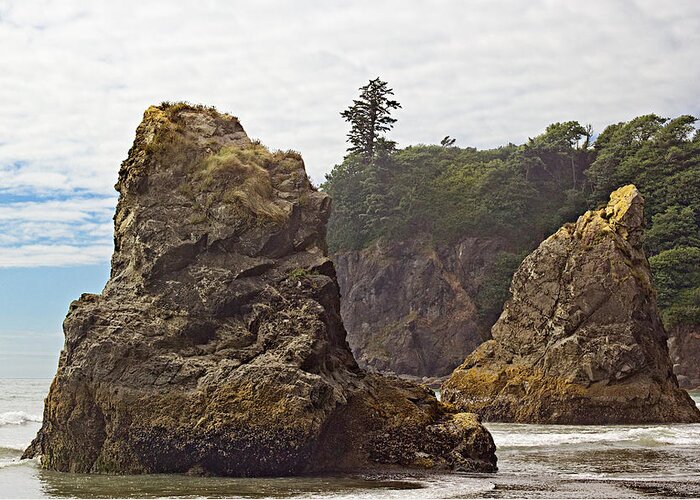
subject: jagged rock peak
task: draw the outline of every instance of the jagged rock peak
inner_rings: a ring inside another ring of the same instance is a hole
[[[609,201],[605,209],[605,214],[609,221],[614,225],[619,225],[630,230],[643,230],[644,222],[644,199],[634,185],[627,185],[611,193]]]
[[[325,251],[325,227],[330,207],[330,197],[313,189],[306,175],[301,156],[295,152],[271,152],[258,142],[249,140],[237,118],[205,107],[176,104],[149,108],[137,130],[134,144],[121,168],[116,188],[121,194],[115,216],[115,251],[112,263],[112,283],[125,279],[146,282],[165,277],[170,273],[186,266],[188,261],[203,250],[221,248],[235,244],[243,245],[242,254],[250,256],[257,254],[257,265],[262,263],[261,258],[273,258],[299,250]]]
[[[641,251],[642,236],[644,229],[644,200],[642,196],[634,185],[628,185],[618,189],[611,194],[607,206],[601,211],[589,211],[583,217],[583,221],[592,220],[600,220],[621,237],[629,241],[632,246]],[[605,225],[601,228],[594,224],[593,230],[605,230]]]
[[[492,331],[492,339],[473,352],[443,386],[443,398],[464,410],[474,411],[493,421],[602,424],[609,423],[700,422],[700,412],[686,392],[680,389],[673,373],[666,342],[667,337],[659,316],[648,263],[641,245],[644,225],[643,198],[632,184],[612,193],[608,205],[600,210],[588,211],[574,224],[567,224],[546,240],[523,261],[512,280],[511,295]]]
[[[102,295],[85,294],[71,305],[64,324],[65,346],[45,406],[43,426],[24,457],[42,455],[42,466],[60,471],[138,473],[180,472],[242,476],[285,475],[326,471],[408,467],[481,471],[495,470],[494,441],[475,415],[455,413],[437,401],[428,389],[403,381],[367,374],[359,369],[349,349],[340,315],[339,293],[333,265],[326,255],[325,228],[330,208],[330,198],[311,186],[298,152],[272,152],[246,136],[238,120],[205,107],[176,104],[148,108],[120,172],[111,276]]]

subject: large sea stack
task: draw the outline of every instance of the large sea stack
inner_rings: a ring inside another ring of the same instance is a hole
[[[495,448],[490,435],[473,414],[451,413],[425,388],[403,381],[367,374],[358,367],[348,347],[339,312],[339,294],[333,265],[326,255],[325,230],[331,200],[310,185],[299,153],[273,153],[247,137],[237,118],[202,107],[166,104],[146,110],[133,146],[120,169],[111,277],[101,295],[85,294],[72,304],[64,324],[65,346],[45,406],[43,427],[24,456],[42,455],[42,466],[60,471],[139,473],[175,472],[246,476],[303,474],[331,470],[376,469],[380,466],[495,471]]]
[[[524,260],[514,276],[511,286],[511,296],[492,331],[493,338],[470,355],[443,386],[443,399],[466,411],[475,411],[489,421],[574,424],[608,424],[700,421],[700,412],[686,392],[678,387],[666,343],[667,339],[657,308],[649,266],[642,248],[644,217],[642,196],[632,184],[612,192],[607,208],[587,212],[574,224],[567,224],[546,240]]]

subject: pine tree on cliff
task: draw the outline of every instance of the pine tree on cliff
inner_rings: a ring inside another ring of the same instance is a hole
[[[393,89],[388,88],[388,84],[377,77],[364,86],[360,88],[360,96],[340,115],[351,124],[351,129],[348,135],[348,141],[350,145],[347,152],[360,154],[366,164],[373,161],[382,148],[382,146],[393,145],[393,141],[388,141],[382,137],[382,134],[390,130],[396,121],[391,115],[391,111],[402,107],[399,102],[390,98],[393,94]]]
[[[396,148],[396,143],[385,138],[383,134],[391,129],[397,120],[391,117],[391,111],[402,107],[399,102],[390,98],[393,94],[393,89],[389,88],[387,83],[377,77],[360,88],[360,96],[340,115],[352,125],[348,135],[348,156],[346,160],[349,164],[358,163],[357,167],[363,174],[360,188],[363,195],[363,209],[358,213],[360,227],[367,238],[371,239],[379,235],[381,223],[389,214],[391,205],[388,195],[390,183],[392,156]]]

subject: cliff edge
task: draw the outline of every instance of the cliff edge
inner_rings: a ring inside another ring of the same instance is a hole
[[[347,251],[333,256],[342,297],[341,312],[348,335],[348,342],[359,365],[369,370],[421,377],[443,377],[448,375],[489,336],[489,330],[496,318],[485,318],[480,313],[476,298],[483,290],[482,286],[495,259],[504,246],[498,238],[465,237],[455,244],[434,245],[426,238],[418,237],[410,241],[380,241],[362,250]]]

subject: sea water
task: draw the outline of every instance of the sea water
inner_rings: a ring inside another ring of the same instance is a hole
[[[384,474],[262,479],[203,478],[174,475],[120,476],[57,473],[39,468],[35,460],[20,460],[20,456],[40,427],[43,402],[51,380],[0,379],[0,498],[82,497],[87,498],[131,497],[213,497],[280,498],[301,497],[346,499],[479,498],[546,497],[567,498],[700,497],[700,424],[631,426],[571,426],[508,424],[487,424],[497,445],[499,472],[494,474]],[[693,393],[696,403],[700,403],[700,393]]]

